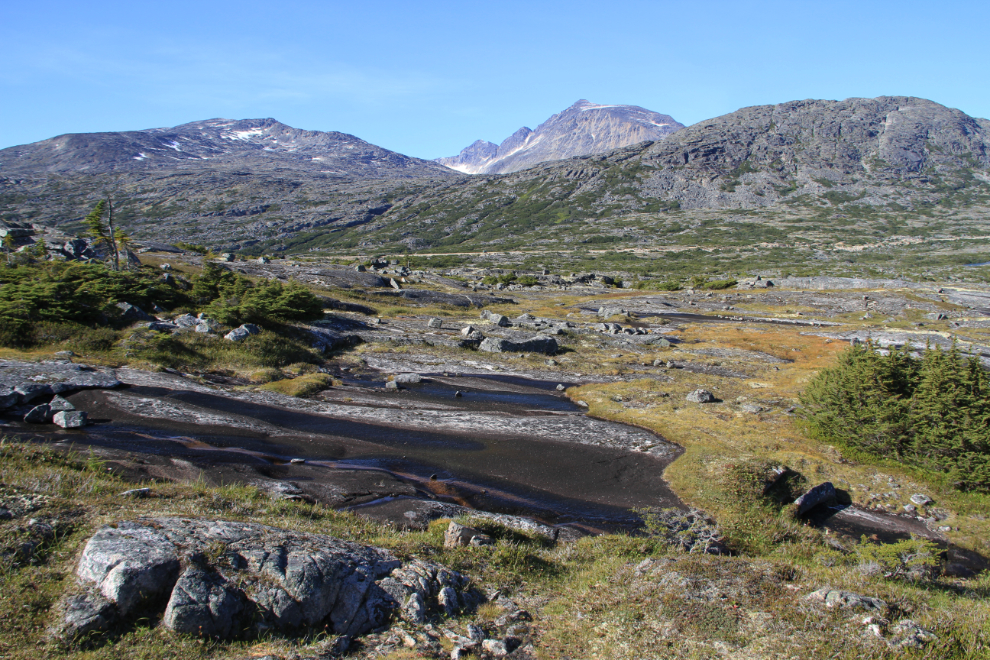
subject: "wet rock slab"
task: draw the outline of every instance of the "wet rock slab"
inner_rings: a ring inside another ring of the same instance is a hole
[[[462,575],[435,564],[414,560],[404,564],[386,551],[321,535],[301,533],[248,523],[177,518],[156,518],[122,522],[101,528],[87,543],[75,572],[83,589],[62,598],[54,633],[63,639],[105,630],[115,622],[133,619],[164,608],[163,626],[173,631],[212,637],[228,638],[272,628],[287,632],[324,624],[339,635],[354,636],[382,626],[394,616],[420,623],[436,610],[449,616],[484,599]]]
[[[0,408],[14,391],[18,394],[18,403],[27,403],[44,397],[51,398],[54,394],[83,389],[110,389],[120,386],[121,382],[114,376],[86,365],[76,364],[66,361],[32,363],[16,361],[0,360]]]

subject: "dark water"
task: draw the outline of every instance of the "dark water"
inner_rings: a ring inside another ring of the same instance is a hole
[[[83,391],[69,397],[78,408],[89,411],[95,423],[83,430],[67,431],[15,423],[8,430],[23,437],[72,441],[80,452],[88,445],[136,457],[167,470],[174,457],[190,462],[214,483],[244,482],[260,476],[296,483],[319,500],[319,487],[351,489],[355,502],[393,497],[396,487],[379,487],[383,480],[406,487],[404,495],[453,503],[482,510],[533,517],[551,524],[571,524],[595,531],[633,527],[640,521],[633,508],[652,506],[683,506],[663,481],[663,470],[671,460],[638,453],[559,441],[523,431],[512,434],[498,432],[498,417],[511,414],[516,419],[537,415],[545,419],[582,417],[580,409],[555,390],[557,383],[473,375],[469,377],[438,377],[397,392],[380,392],[383,399],[420,404],[442,403],[469,412],[488,411],[493,417],[492,431],[480,433],[400,427],[389,422],[395,412],[379,407],[380,416],[372,421],[325,416],[193,391],[134,386],[122,389],[126,394],[187,404],[216,415],[234,415],[279,427],[279,434],[134,416],[115,407],[104,391]]]

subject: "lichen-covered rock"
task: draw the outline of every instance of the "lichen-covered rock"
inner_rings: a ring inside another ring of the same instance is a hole
[[[77,593],[64,598],[60,605],[56,624],[50,631],[53,636],[67,640],[73,640],[94,633],[107,631],[118,618],[118,611],[114,604],[102,595],[94,592]]]
[[[702,389],[698,389],[689,393],[686,397],[686,401],[697,403],[708,403],[715,402],[716,400],[715,396],[709,391]]]
[[[424,621],[432,607],[449,614],[484,597],[469,589],[468,579],[439,565],[414,560],[404,566],[386,551],[321,535],[299,533],[248,523],[170,518],[159,518],[125,522],[102,528],[87,542],[76,573],[88,591],[98,591],[102,598],[67,596],[63,612],[72,612],[73,622],[66,613],[60,626],[66,636],[81,626],[73,621],[110,620],[105,603],[113,604],[112,612],[125,618],[166,603],[162,625],[177,632],[224,638],[235,636],[257,624],[287,632],[326,624],[334,633],[351,637],[383,626],[395,612],[412,621]]]
[[[163,625],[173,631],[194,634],[206,637],[215,637],[226,638],[236,631],[239,617],[245,607],[245,598],[243,592],[226,580],[218,573],[198,567],[190,567],[180,576],[173,589],[163,617]]]
[[[856,609],[881,612],[887,610],[887,603],[881,599],[863,596],[852,592],[832,589],[827,586],[808,595],[807,600],[823,603],[827,608]]]
[[[71,411],[61,411],[54,414],[51,421],[62,428],[80,428],[87,425],[88,421],[88,416],[86,412],[73,410]]]

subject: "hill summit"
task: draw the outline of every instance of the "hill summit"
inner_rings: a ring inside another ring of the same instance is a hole
[[[603,153],[642,142],[659,140],[685,127],[670,116],[651,111],[638,106],[595,104],[582,99],[560,113],[554,115],[533,130],[523,126],[499,145],[479,139],[453,157],[437,158],[437,162],[458,171],[471,174],[516,172],[544,162],[586,155]]]

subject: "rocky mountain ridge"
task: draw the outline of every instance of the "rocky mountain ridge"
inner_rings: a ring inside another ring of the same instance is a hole
[[[174,127],[122,132],[67,134],[39,142],[0,150],[0,172],[8,176],[34,176],[48,174],[91,173],[124,173],[164,170],[214,169],[228,167],[252,170],[265,169],[286,169],[322,176],[399,177],[443,176],[450,172],[431,162],[406,156],[380,148],[349,134],[297,129],[268,118],[239,120],[213,119],[189,123]]]
[[[523,126],[499,145],[481,140],[476,141],[455,156],[435,159],[440,163],[460,172],[470,174],[515,172],[545,162],[592,154],[603,153],[642,142],[660,140],[685,127],[669,116],[631,105],[600,105],[582,99],[560,113],[554,115],[533,130]]]
[[[747,108],[682,129],[660,141],[548,163],[510,174],[460,176],[436,163],[388,169],[387,163],[344,155],[351,176],[324,173],[312,154],[315,147],[298,137],[294,151],[273,156],[266,141],[288,142],[257,127],[230,125],[208,130],[255,132],[245,140],[219,137],[224,143],[247,144],[252,154],[239,165],[234,155],[158,166],[164,156],[75,171],[58,170],[58,161],[48,158],[52,168],[20,166],[16,173],[0,165],[0,201],[4,221],[73,227],[91,208],[112,177],[118,190],[120,222],[141,239],[199,242],[227,250],[295,251],[324,248],[371,251],[459,247],[470,250],[584,242],[656,243],[665,227],[679,233],[728,213],[743,214],[760,224],[770,217],[790,217],[834,241],[837,227],[860,226],[872,237],[871,221],[882,235],[888,222],[930,222],[926,218],[955,213],[977,219],[990,204],[990,122],[926,100],[906,96],[836,101],[810,100]],[[482,156],[492,148],[481,143],[474,148]],[[163,134],[150,132],[141,139],[160,139]]]

